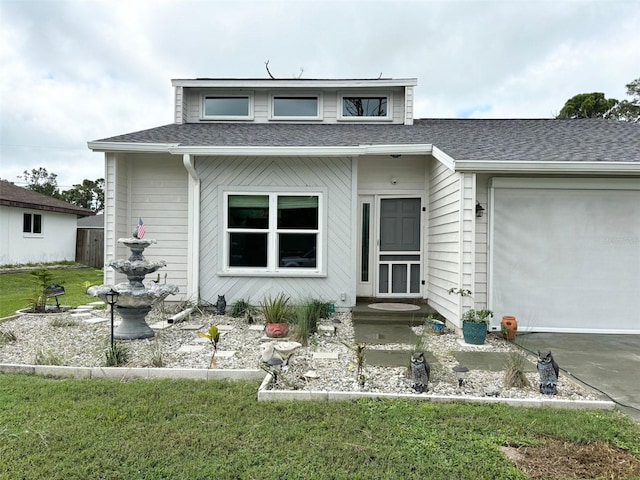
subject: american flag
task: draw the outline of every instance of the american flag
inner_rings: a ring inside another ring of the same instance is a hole
[[[141,217],[139,220],[137,228],[137,237],[138,239],[142,239],[143,238],[145,234],[145,230],[144,223]]]

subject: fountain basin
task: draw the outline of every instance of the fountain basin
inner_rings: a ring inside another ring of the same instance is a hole
[[[179,289],[176,285],[168,284],[157,284],[154,282],[145,282],[143,288],[132,288],[131,284],[127,283],[120,283],[113,287],[109,285],[105,285],[90,287],[87,291],[88,295],[96,296],[106,303],[106,299],[105,295],[113,289],[119,294],[117,302],[117,307],[136,308],[149,307],[154,304],[170,295],[178,293]]]

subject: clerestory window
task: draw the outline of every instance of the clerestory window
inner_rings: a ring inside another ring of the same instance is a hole
[[[340,95],[339,118],[347,120],[357,120],[361,119],[372,120],[387,120],[391,119],[390,108],[390,100],[388,95]]]
[[[301,119],[308,120],[319,119],[322,117],[319,97],[315,95],[303,96],[277,96],[273,95],[271,104],[272,106],[271,119]]]
[[[203,100],[203,110],[202,115],[203,119],[230,120],[249,120],[253,118],[252,100],[252,96],[248,95],[228,96],[214,96],[206,95]]]

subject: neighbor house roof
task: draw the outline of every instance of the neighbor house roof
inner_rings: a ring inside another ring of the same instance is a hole
[[[0,205],[12,207],[17,207],[48,211],[60,213],[71,214],[79,216],[85,216],[94,215],[93,211],[69,203],[25,188],[20,187],[6,181],[0,181]]]
[[[640,124],[597,119],[482,120],[460,119],[415,120],[414,125],[352,124],[320,124],[200,123],[172,124],[89,142],[90,148],[101,150],[108,144],[171,145],[175,147],[301,147],[306,146],[329,147],[368,145],[420,145],[429,144],[435,146],[457,161],[567,161],[640,162]]]

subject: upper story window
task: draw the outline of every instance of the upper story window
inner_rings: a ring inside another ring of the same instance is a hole
[[[23,218],[23,233],[32,234],[42,234],[42,215],[38,214],[24,213]]]
[[[354,120],[362,119],[371,120],[391,120],[390,103],[390,97],[387,95],[349,95],[345,94],[340,96],[339,114],[339,118],[343,119]]]
[[[321,106],[320,97],[316,95],[300,96],[287,96],[273,95],[271,105],[271,119],[319,119],[322,117],[321,112]]]
[[[203,112],[202,117],[205,119],[236,120],[249,120],[253,118],[252,95],[225,96],[219,95],[206,95],[203,100]]]

